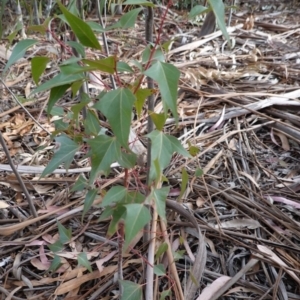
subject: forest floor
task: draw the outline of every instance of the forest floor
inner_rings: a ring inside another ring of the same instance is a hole
[[[207,260],[199,291],[208,288],[197,299],[300,299],[300,132],[300,7],[291,3],[283,5],[277,1],[269,1],[273,4],[260,5],[252,16],[246,3],[233,13],[229,32],[234,48],[229,49],[219,30],[199,39],[199,24],[187,22],[187,17],[171,8],[164,23],[162,38],[166,40],[176,39],[165,57],[181,71],[178,99],[179,127],[171,117],[165,127],[165,132],[178,137],[186,148],[189,144],[199,148],[200,152],[191,160],[175,155],[165,173],[172,187],[169,198],[176,200],[180,193],[181,169],[185,167],[190,179],[183,197],[184,207],[194,215],[205,237]],[[48,213],[49,217],[34,223],[30,222],[31,211],[15,173],[11,173],[6,154],[0,149],[0,182],[1,186],[0,221],[0,299],[117,299],[118,284],[114,279],[118,261],[116,236],[106,240],[107,222],[97,222],[102,209],[95,205],[81,223],[83,193],[72,192],[71,188],[80,174],[89,166],[89,161],[81,157],[71,165],[72,172],[63,172],[40,178],[41,169],[50,161],[55,146],[45,131],[38,127],[24,109],[17,104],[7,89],[3,87],[0,110],[1,130],[12,158],[34,202],[38,215]],[[33,86],[30,68],[30,59],[34,54],[52,57],[48,74],[53,75],[61,58],[67,59],[57,43],[50,43],[43,37],[38,48],[12,67],[4,83],[39,123],[50,131],[54,130],[53,120],[47,118],[45,110],[49,94],[39,95],[38,99],[28,98]],[[197,238],[184,217],[168,212],[168,228],[173,251],[182,254],[176,263],[182,286],[198,245]],[[107,35],[112,51],[116,52],[122,61],[140,58],[144,49],[144,23],[141,17],[134,29]],[[142,234],[136,242],[135,251],[125,254],[123,265],[124,278],[142,284],[146,246],[142,244]],[[54,256],[47,246],[56,241],[58,236],[57,220],[67,228],[72,229],[72,239],[60,254],[62,265],[58,272],[48,272]],[[110,186],[125,175],[121,169],[112,169],[108,178],[98,178],[102,188]],[[83,266],[78,266],[77,253],[86,252],[94,271],[90,272]],[[147,132],[146,121],[143,117],[132,124],[142,138]],[[76,99],[66,96],[56,104],[67,112]],[[168,277],[161,277],[157,285],[160,292],[171,287]],[[3,69],[8,59],[4,42],[0,48],[0,58]],[[97,95],[101,86],[91,82],[89,89]],[[70,205],[58,215],[52,215],[53,210],[65,205]],[[161,104],[158,98],[154,112],[161,112]],[[197,169],[202,169],[203,176],[194,176]],[[159,24],[160,16],[155,14],[155,23]],[[223,285],[224,291],[221,295],[217,293]],[[135,170],[135,174],[142,175],[140,170]]]

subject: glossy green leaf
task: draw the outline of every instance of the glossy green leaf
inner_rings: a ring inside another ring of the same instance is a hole
[[[159,189],[153,189],[152,193],[156,206],[157,211],[159,216],[165,221],[166,221],[166,200],[170,190],[170,186],[166,186]]]
[[[115,24],[111,26],[107,27],[108,30],[116,28],[128,29],[129,28],[134,27],[139,13],[144,9],[142,8],[137,8],[131,10],[121,17],[119,21]]]
[[[119,280],[122,286],[123,290],[123,292],[121,300],[142,300],[142,286],[130,281],[124,280]]]
[[[60,69],[63,65],[64,66],[77,63],[81,61],[82,58],[80,58],[75,56],[71,56],[71,57],[65,60],[60,63]]]
[[[134,101],[135,103],[135,97],[132,92],[128,89],[123,88],[119,88],[119,89],[111,91],[104,95],[100,101],[96,103],[94,107],[101,111],[105,116],[107,118],[118,141],[122,146],[128,149],[128,141],[130,129],[131,121],[131,117]]]
[[[126,208],[122,205],[120,205],[116,207],[117,208],[113,210],[112,219],[109,225],[108,231],[107,232],[107,236],[110,237],[116,233],[118,229],[119,222],[123,219],[126,212]]]
[[[78,264],[86,268],[90,272],[92,272],[92,269],[89,261],[85,252],[81,252],[83,253],[79,253],[77,257],[78,260]]]
[[[91,207],[98,193],[98,189],[92,189],[87,192],[84,202],[84,206],[83,213],[81,219],[82,223],[85,215]]]
[[[74,96],[75,98],[80,89],[83,84],[83,81],[76,81],[71,84],[72,97],[74,100]],[[81,92],[80,95],[82,94]]]
[[[55,253],[55,252],[59,252],[63,250],[64,246],[59,240],[58,241],[54,242],[56,243],[50,244],[47,245],[50,250]]]
[[[195,176],[198,177],[204,176],[203,175],[204,173],[202,169],[198,168],[197,168],[195,172]]]
[[[58,87],[53,87],[50,92],[50,95],[47,108],[47,112],[49,115],[51,110],[52,112],[52,109],[56,102],[62,98],[66,91],[70,86],[69,84],[65,84],[67,85],[56,86]]]
[[[160,244],[159,248],[158,249],[155,254],[155,260],[157,260],[166,252],[168,248],[168,244],[164,242],[165,243]]]
[[[165,124],[165,122],[167,118],[165,114],[163,113],[158,114],[153,112],[149,112],[151,111],[148,112],[157,130],[158,130],[162,131]]]
[[[38,84],[39,80],[40,77],[45,70],[47,65],[47,63],[51,60],[47,57],[33,57],[31,61],[31,66],[32,76],[35,83]]]
[[[190,145],[188,149],[188,151],[192,157],[194,157],[198,155],[200,151],[201,150],[197,147],[192,145]]]
[[[33,39],[25,39],[27,40],[22,40],[17,43],[13,49],[11,55],[8,60],[4,69],[3,72],[4,74],[8,69],[9,67],[20,59],[23,58],[27,50],[32,46],[37,43],[37,41]]]
[[[145,199],[145,197],[144,195],[137,191],[128,191],[122,203],[126,204],[137,203],[144,203]]]
[[[184,166],[182,169],[182,175],[181,173],[182,178],[181,183],[181,189],[180,194],[177,200],[179,202],[181,199],[186,190],[188,184],[188,180],[189,180],[188,174]]]
[[[178,153],[185,157],[189,157],[190,158],[192,157],[187,150],[184,149],[184,148],[178,139],[173,136],[169,135],[166,135],[166,138],[172,146],[173,151]]]
[[[50,272],[55,272],[60,267],[62,263],[61,264],[61,259],[58,255],[54,254],[54,256],[50,266],[48,270]]]
[[[87,142],[91,146],[92,152],[91,159],[92,169],[90,175],[90,183],[93,183],[97,175],[101,172],[108,174],[110,170],[110,165],[114,162],[120,157],[121,147],[120,143],[116,139],[115,137],[109,137],[105,135],[101,135]]]
[[[164,276],[166,273],[165,269],[163,264],[157,264],[159,265],[154,265],[154,274],[158,276]]]
[[[143,73],[148,76],[157,82],[160,91],[165,112],[166,114],[168,109],[170,109],[175,119],[178,120],[177,105],[177,95],[178,85],[180,74],[179,70],[171,64],[156,61],[150,68]]]
[[[41,176],[42,178],[46,175],[51,173],[62,164],[64,163],[64,165],[65,169],[69,169],[69,167],[73,159],[75,154],[80,148],[80,146],[68,137],[64,135],[61,135],[55,139],[56,145],[56,150],[53,157],[49,163],[46,167]]]
[[[127,63],[123,62],[117,62],[117,71],[120,72],[126,72],[131,73],[135,72],[133,70]]]
[[[114,186],[107,192],[102,201],[101,206],[101,207],[105,207],[122,201],[125,197],[127,193],[127,189],[125,187],[121,186]]]
[[[87,72],[96,70],[96,68],[95,67],[87,66],[82,66],[77,63],[73,63],[73,64],[64,65],[60,67],[62,73],[66,75],[70,75],[74,74]]]
[[[146,6],[155,7],[155,5],[151,2],[144,0],[143,1],[139,0],[128,0],[124,2],[123,1],[123,5],[139,5]]]
[[[150,95],[154,93],[154,90],[149,89],[145,89],[139,88],[136,93],[135,95],[136,95],[135,107],[137,111],[138,116],[140,117],[142,112],[143,107],[146,100]]]
[[[116,69],[116,58],[113,56],[111,56],[106,58],[97,60],[93,60],[83,59],[82,62],[97,70],[111,74],[115,74],[114,73]]]
[[[168,297],[170,297],[170,299],[172,299],[171,294],[171,289],[167,290],[166,290],[161,293],[159,300],[164,300]]]
[[[128,250],[127,249],[130,243],[134,238],[140,230],[142,230],[145,225],[150,221],[151,217],[149,210],[148,210],[144,204],[129,204],[125,205],[126,209],[126,213],[124,217],[125,229],[125,237],[124,250]]]
[[[91,100],[89,96],[87,94],[83,93],[81,95],[81,100],[80,102],[76,104],[71,107],[71,110],[73,113],[74,114],[73,119],[74,120],[76,121],[76,125],[79,119],[79,115],[80,113],[83,109]]]
[[[85,56],[85,49],[82,44],[79,43],[75,41],[67,41],[66,44],[75,49],[80,56],[84,58]]]
[[[209,3],[211,7],[214,12],[218,26],[222,32],[223,35],[226,39],[228,42],[230,48],[231,46],[230,37],[229,37],[226,26],[225,21],[225,7],[223,1],[217,0],[208,0]]]
[[[144,64],[148,62],[150,58],[150,55],[154,55],[151,57],[152,61],[156,60],[164,62],[165,61],[165,57],[161,49],[159,48],[154,51],[154,54],[152,54],[152,48],[149,44],[145,49],[142,54],[142,63],[144,63]]]
[[[90,26],[92,30],[96,32],[100,32],[101,33],[106,31],[99,23],[92,21],[86,21],[86,23]]]
[[[101,47],[99,43],[97,38],[88,24],[73,14],[68,11],[59,1],[58,4],[66,19],[74,33],[82,45],[88,47],[95,49],[101,50]]]
[[[137,155],[134,153],[126,153],[122,151],[120,157],[118,158],[118,162],[123,168],[130,169],[134,167],[136,163],[137,159]]]
[[[63,108],[62,107],[54,106],[49,113],[52,116],[62,116],[60,117],[64,116],[65,113]]]
[[[79,175],[78,179],[76,181],[73,186],[71,190],[71,192],[82,191],[88,186],[87,179],[82,176],[84,175]]]
[[[59,74],[37,87],[32,93],[33,94],[40,92],[47,91],[55,87],[62,86],[62,85],[71,84],[76,81],[81,80],[82,80],[86,77],[85,76],[84,74],[77,74],[73,75],[73,74],[68,75],[61,73],[59,73]]]
[[[52,134],[57,134],[59,132],[63,132],[68,130],[70,124],[65,122],[61,119],[54,121],[56,132]]]
[[[190,19],[197,17],[197,16],[207,12],[208,10],[208,8],[201,5],[197,5],[193,7],[190,12],[188,16],[189,20]]]
[[[65,227],[59,222],[57,222],[58,229],[59,233],[59,241],[63,244],[64,244],[70,241],[72,237],[72,230]]]
[[[152,161],[150,173],[150,177],[153,181],[158,175],[153,162],[157,159],[160,167],[160,172],[162,172],[168,165],[174,152],[176,152],[186,157],[190,157],[189,153],[184,149],[179,141],[174,137],[169,135],[163,134],[165,133],[155,130],[146,136],[151,139],[152,144],[151,151],[151,159]]]
[[[84,129],[86,134],[88,135],[92,135],[97,136],[100,131],[100,124],[98,116],[96,115],[94,111],[89,110],[88,109],[86,113],[86,117],[84,120]]]

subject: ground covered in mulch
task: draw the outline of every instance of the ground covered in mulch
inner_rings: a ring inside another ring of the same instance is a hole
[[[168,11],[161,40],[175,39],[166,58],[181,70],[180,88],[178,96],[179,127],[172,118],[167,120],[165,131],[179,138],[186,148],[192,145],[199,148],[199,153],[190,160],[175,155],[165,174],[172,186],[169,199],[176,200],[180,193],[182,167],[189,173],[189,184],[182,198],[184,208],[195,216],[205,238],[207,257],[205,269],[196,299],[300,299],[300,235],[299,231],[300,151],[300,86],[300,5],[294,1],[283,4],[277,0],[259,4],[249,2],[236,4],[240,8],[233,14],[229,31],[234,48],[230,51],[219,30],[202,38],[197,37],[202,20],[187,23],[187,17],[173,9]],[[46,178],[39,179],[40,172],[51,158],[54,146],[49,137],[29,116],[23,107],[19,106],[6,88],[2,88],[1,121],[0,128],[15,164],[34,202],[38,215],[49,214],[49,217],[35,223],[30,222],[31,210],[14,173],[10,171],[6,155],[1,150],[0,181],[1,186],[0,219],[0,299],[92,299],[115,299],[119,288],[115,277],[118,261],[116,236],[106,240],[108,221],[97,222],[102,209],[95,206],[81,223],[83,193],[71,192],[71,187],[81,173],[88,176],[89,162],[81,152],[68,173],[62,168]],[[51,132],[55,127],[44,111],[48,98],[47,94],[25,101],[33,87],[29,58],[35,55],[50,55],[53,59],[45,80],[56,74],[60,55],[60,46],[41,39],[41,45],[25,59],[18,62],[6,76],[5,83],[37,121]],[[178,255],[176,266],[183,287],[198,246],[197,236],[186,218],[171,211],[168,214],[169,235],[173,249]],[[107,34],[111,49],[120,55],[122,60],[140,59],[143,49],[144,24],[141,18],[134,30]],[[142,238],[136,242],[135,251],[127,253],[123,259],[124,279],[143,284],[146,280],[144,275],[147,245],[143,245]],[[59,255],[63,264],[57,273],[47,271],[54,256],[47,246],[56,241],[58,234],[56,220],[72,230],[72,239]],[[123,179],[124,171],[113,167],[108,178],[99,178],[99,184],[104,190]],[[131,188],[138,188],[146,173],[140,167],[131,172],[133,178]],[[94,271],[89,273],[84,266],[78,266],[77,255],[81,252],[86,252]],[[146,119],[142,117],[132,125],[141,138],[146,134]],[[172,287],[172,282],[168,276],[159,278],[156,289],[161,292]],[[76,100],[67,96],[58,103],[66,112]],[[90,91],[96,93],[101,88],[97,82],[91,82]],[[4,69],[7,53],[1,51],[1,62]],[[158,96],[155,109],[158,114],[162,107]],[[62,206],[67,207],[57,215],[51,212]],[[195,176],[195,172],[201,168],[203,176]],[[156,14],[156,23],[157,29],[161,15]]]

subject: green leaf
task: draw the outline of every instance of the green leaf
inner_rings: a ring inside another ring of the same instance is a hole
[[[82,223],[85,215],[91,207],[98,193],[98,189],[90,189],[86,195],[84,202],[84,206],[83,213],[81,219]]]
[[[65,228],[60,222],[57,222],[58,229],[59,233],[59,241],[63,244],[64,244],[70,241],[72,237],[72,230],[70,229]]]
[[[192,157],[194,157],[198,155],[200,151],[200,149],[198,147],[194,146],[189,143],[188,142],[189,146],[188,151]]]
[[[89,272],[92,272],[92,269],[89,261],[88,260],[87,256],[85,252],[81,252],[83,253],[79,253],[77,257],[78,259],[78,264],[87,268],[88,271],[89,269]]]
[[[63,108],[62,107],[54,106],[49,113],[52,116],[62,116],[60,117],[64,116],[65,113]]]
[[[90,110],[87,110],[86,117],[84,121],[84,129],[86,134],[88,135],[92,135],[96,136],[99,134],[100,130],[100,124],[98,116],[96,116],[95,112]]]
[[[69,127],[69,123],[64,122],[62,119],[60,119],[55,121],[54,121],[56,132],[62,132],[67,131]]]
[[[73,56],[61,62],[60,67],[68,65],[73,64],[80,62],[82,58],[76,57],[77,56]]]
[[[160,168],[161,173],[168,165],[174,152],[176,152],[186,157],[190,157],[189,153],[184,149],[179,141],[174,137],[163,133],[157,130],[155,130],[146,136],[151,139],[152,144],[151,151],[151,161],[152,159],[150,174],[150,178],[153,180],[159,176],[155,167],[154,162],[157,158],[158,164]]]
[[[80,56],[84,58],[85,56],[85,48],[82,46],[83,45],[75,41],[67,41],[66,44],[75,49]]]
[[[201,5],[197,5],[193,7],[190,12],[188,16],[189,20],[190,19],[197,17],[197,16],[207,12],[208,10],[208,8]]]
[[[48,103],[47,110],[48,115],[51,113],[49,112],[53,110],[52,109],[56,102],[62,98],[66,91],[70,86],[69,84],[65,84],[67,85],[56,86],[58,87],[53,87],[50,92],[50,95]]]
[[[54,257],[48,270],[50,272],[55,272],[60,267],[62,263],[61,264],[61,259],[58,255],[54,254]]]
[[[171,300],[171,289],[168,290],[166,290],[162,292],[160,297],[159,300],[164,300],[168,297],[170,297]]]
[[[95,67],[85,66],[81,66],[77,63],[70,63],[72,64],[62,65],[60,68],[62,73],[66,75],[73,75],[78,73],[82,73],[90,71],[93,71],[97,69]]]
[[[91,146],[92,152],[91,159],[92,169],[90,175],[90,183],[92,183],[100,172],[103,172],[104,174],[108,174],[110,170],[110,165],[114,162],[120,157],[121,147],[120,143],[116,139],[115,137],[109,137],[105,135],[101,135],[87,142]]]
[[[150,111],[148,112],[152,120],[155,125],[156,129],[162,131],[165,124],[165,122],[167,118],[165,114],[163,113],[158,114]]]
[[[116,233],[118,229],[118,225],[121,220],[123,219],[126,212],[126,208],[122,205],[119,205],[113,210],[112,219],[109,226],[107,233],[107,236],[110,237]]]
[[[154,90],[150,89],[145,89],[139,88],[136,93],[135,95],[136,95],[135,107],[137,111],[138,116],[140,117],[142,112],[143,106],[145,102],[145,101],[150,95],[154,93]]]
[[[56,252],[62,251],[64,247],[62,243],[60,242],[62,241],[57,240],[59,241],[54,242],[56,243],[50,244],[49,243],[48,247],[51,251],[55,253]]]
[[[101,100],[97,103],[96,103],[94,107],[101,111],[105,116],[108,120],[117,139],[120,144],[128,150],[128,141],[130,129],[132,109],[135,101],[135,97],[132,92],[128,89],[123,88],[119,88],[119,89],[111,91],[105,94]]]
[[[81,97],[80,102],[76,104],[71,106],[71,110],[73,113],[74,114],[73,119],[77,121],[79,119],[79,115],[82,110],[91,100],[89,96],[85,93],[81,93]]]
[[[116,69],[116,58],[113,56],[111,56],[106,58],[98,60],[93,60],[83,59],[82,62],[92,67],[96,70],[102,71],[113,75]]]
[[[137,155],[134,153],[128,153],[121,151],[121,154],[119,158],[118,157],[118,162],[123,168],[130,169],[134,167],[136,163],[137,159]]]
[[[164,276],[166,273],[165,269],[163,264],[157,264],[159,265],[154,265],[154,274],[158,276]]]
[[[164,243],[161,244],[155,254],[155,260],[157,260],[166,252],[168,248],[168,244],[164,242]]]
[[[31,93],[32,95],[39,92],[47,91],[55,87],[73,83],[74,82],[79,80],[83,80],[85,77],[85,75],[83,74],[79,74],[71,75],[73,74],[68,75],[61,73],[58,74],[58,75],[47,81],[39,86]]]
[[[133,70],[127,63],[123,62],[117,62],[117,71],[120,72],[126,72],[131,73],[135,72]]]
[[[35,83],[38,84],[39,80],[40,77],[45,70],[47,65],[47,63],[51,60],[47,57],[33,57],[31,61],[31,66],[32,76]]]
[[[125,205],[126,209],[126,213],[124,218],[125,228],[125,237],[124,250],[126,251],[130,243],[134,238],[140,230],[142,230],[145,225],[149,222],[151,218],[149,210],[142,204],[129,204]]]
[[[148,62],[150,58],[150,56],[152,52],[153,51],[151,46],[149,45],[148,45],[143,52],[142,57],[142,63],[144,63],[144,64]],[[152,58],[153,61],[156,60],[163,62],[165,61],[165,57],[161,49],[159,48],[157,49],[156,49]]]
[[[166,221],[166,200],[170,190],[170,186],[166,186],[159,189],[153,189],[152,194],[153,195],[157,210],[159,216],[165,221]]]
[[[117,28],[127,29],[135,26],[136,20],[138,16],[138,14],[144,9],[142,8],[137,8],[128,12],[120,18],[120,20],[115,24],[106,28],[109,30]]]
[[[142,300],[142,286],[130,281],[123,280],[119,280],[123,288],[123,292],[121,300]]]
[[[3,73],[5,73],[11,65],[18,61],[20,58],[24,57],[25,54],[28,49],[29,48],[35,44],[37,43],[37,41],[32,39],[25,39],[27,40],[22,40],[17,43],[12,51],[11,56],[10,56],[6,65],[3,71]]]
[[[188,174],[185,168],[183,166],[182,171],[182,176],[181,191],[179,196],[177,200],[178,201],[180,201],[183,195],[186,190],[188,182]]]
[[[101,50],[101,47],[99,43],[97,38],[88,24],[76,16],[71,13],[59,2],[58,3],[58,4],[66,19],[74,33],[82,45],[88,47],[95,49]]]
[[[171,64],[161,62],[157,60],[150,68],[143,73],[148,76],[157,82],[160,91],[165,112],[166,114],[168,109],[170,109],[175,119],[178,120],[177,105],[177,95],[178,85],[180,74],[179,70]]]
[[[171,145],[172,145],[173,152],[176,152],[182,155],[182,156],[191,158],[192,157],[187,150],[185,150],[179,140],[173,136],[169,135],[166,135],[166,137]]]
[[[122,201],[125,197],[127,193],[127,189],[125,187],[121,186],[114,186],[107,192],[102,201],[101,206],[101,207],[105,207],[110,205],[115,204]]]
[[[43,35],[44,34],[46,34],[47,30],[48,30],[50,21],[54,18],[51,16],[44,20],[43,24],[39,25],[32,25],[27,27],[27,32],[31,32],[33,31],[38,32]]]
[[[65,135],[61,135],[55,139],[58,148],[54,154],[53,158],[52,159],[47,166],[43,172],[41,176],[42,178],[46,175],[51,173],[62,164],[64,163],[65,167],[65,169],[68,169],[72,161],[75,154],[80,148],[77,143],[74,142],[66,136]]]
[[[73,186],[71,190],[71,192],[81,191],[85,189],[88,185],[87,180],[82,176],[84,175],[80,175]]]
[[[83,81],[76,81],[71,84],[72,97],[74,98],[83,84]],[[81,96],[81,93],[80,94]]]
[[[155,5],[151,2],[144,0],[143,1],[139,0],[128,0],[124,2],[123,1],[123,5],[137,5],[146,6],[155,7]]]
[[[225,37],[228,42],[229,47],[231,47],[230,37],[229,37],[226,26],[225,21],[225,9],[223,1],[217,0],[208,0],[209,3],[215,15],[218,26],[222,32],[223,36]]]
[[[102,33],[106,31],[99,23],[92,21],[86,21],[86,23],[90,26],[93,31]]]
[[[139,192],[137,191],[129,191],[126,195],[126,196],[122,202],[122,203],[126,204],[137,203],[144,203],[145,199],[145,196]]]
[[[204,174],[202,169],[198,168],[197,168],[195,172],[195,176],[198,177],[204,176],[202,175]]]

